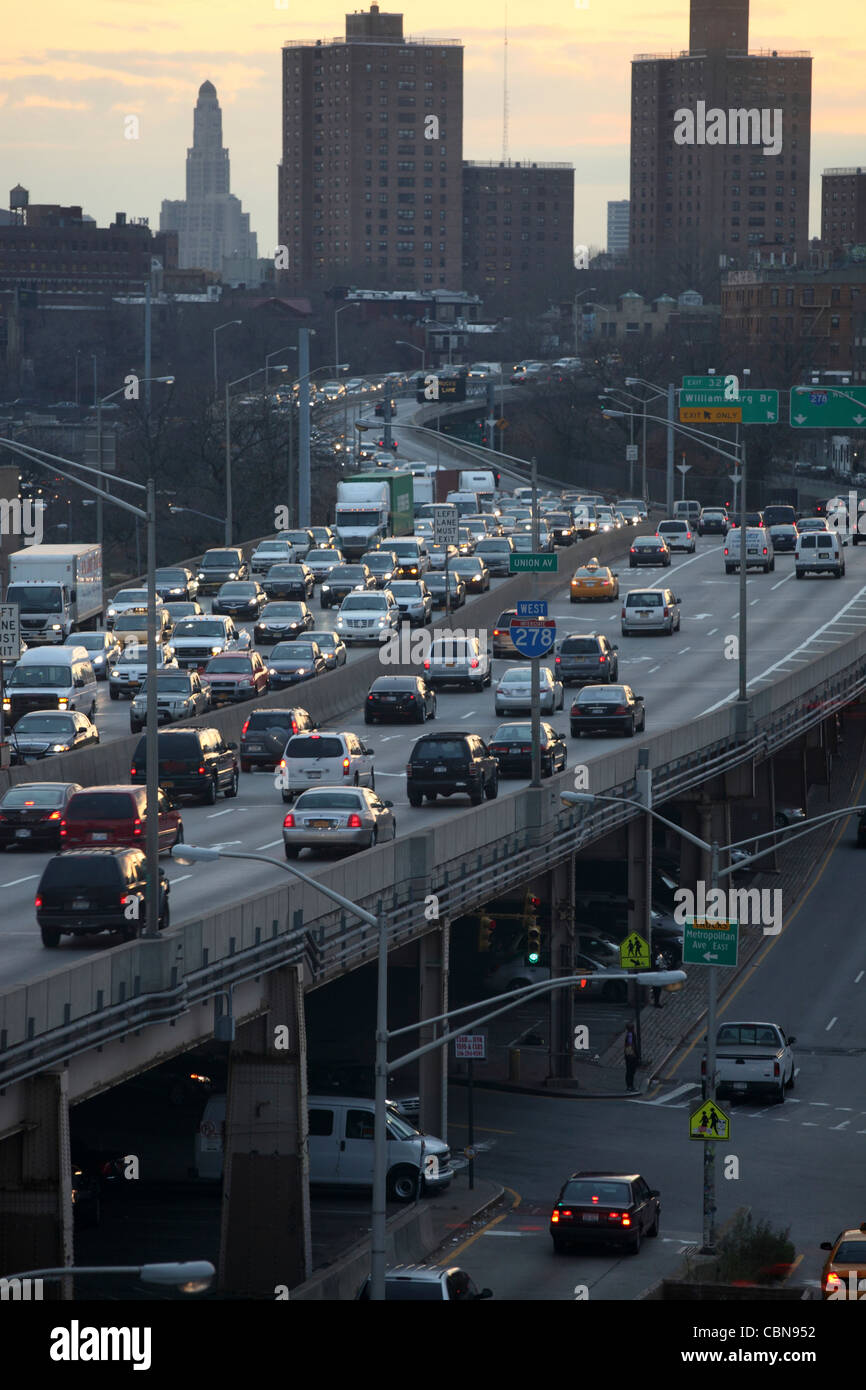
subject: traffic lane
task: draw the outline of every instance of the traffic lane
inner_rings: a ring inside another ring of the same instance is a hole
[[[483,1064],[477,1064],[474,1104],[476,1142],[489,1145],[476,1161],[476,1172],[511,1189],[520,1200],[514,1211],[447,1257],[467,1270],[477,1283],[490,1287],[497,1298],[561,1301],[574,1299],[576,1285],[586,1286],[589,1299],[633,1300],[658,1279],[675,1274],[684,1246],[700,1241],[700,1168],[686,1138],[677,1136],[675,1116],[638,1109],[623,1101],[591,1101],[506,1094],[483,1089]],[[638,1256],[626,1255],[612,1247],[595,1247],[564,1256],[554,1255],[549,1232],[550,1211],[563,1183],[572,1172],[581,1170],[643,1173],[650,1185],[661,1190],[660,1237],[646,1240]],[[466,1089],[449,1087],[449,1141],[455,1153],[466,1144]]]

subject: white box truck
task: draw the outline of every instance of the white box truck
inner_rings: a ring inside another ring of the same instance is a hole
[[[384,480],[380,483],[372,482],[338,482],[334,526],[338,536],[339,546],[347,560],[356,559],[368,550],[375,547],[379,539],[389,533],[390,507],[390,488]]]
[[[94,544],[61,545],[57,543],[31,546],[13,553],[9,559],[9,580],[5,602],[18,604],[22,640],[29,645],[46,644],[63,645],[75,629],[98,625],[103,613],[102,564],[101,546]]]

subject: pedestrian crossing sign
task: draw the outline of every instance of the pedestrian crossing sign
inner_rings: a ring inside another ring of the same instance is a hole
[[[728,1141],[730,1137],[730,1117],[712,1100],[706,1100],[689,1117],[689,1135],[690,1139]]]
[[[635,931],[620,943],[620,963],[622,969],[635,968],[646,970],[650,970],[650,951],[648,942]]]

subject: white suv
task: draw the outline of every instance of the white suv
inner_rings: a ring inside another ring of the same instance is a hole
[[[664,539],[671,551],[682,550],[688,553],[694,553],[696,549],[695,532],[689,520],[682,518],[661,521],[658,525],[656,534]]]
[[[682,600],[669,589],[649,589],[629,592],[626,596],[621,611],[621,631],[623,636],[644,632],[661,631],[669,635],[680,629],[680,616],[679,605]]]
[[[336,630],[347,646],[357,642],[386,642],[399,627],[400,619],[400,610],[390,590],[355,591],[346,596],[339,609],[336,621]]]
[[[315,731],[296,734],[289,738],[277,771],[276,783],[281,789],[283,801],[287,803],[300,792],[314,786],[334,787],[360,785],[375,789],[374,754],[354,733],[343,731]]]
[[[250,563],[250,573],[252,577],[265,576],[272,565],[279,563],[292,563],[296,557],[292,545],[282,540],[268,540],[262,542],[253,552]]]
[[[481,643],[477,637],[459,636],[439,636],[432,642],[428,656],[424,661],[425,677],[430,685],[434,686],[452,683],[467,685],[472,688],[490,687],[492,676],[490,653]]]

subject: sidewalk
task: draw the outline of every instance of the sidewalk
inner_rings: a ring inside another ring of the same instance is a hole
[[[626,1091],[622,1033],[602,1055],[577,1054],[573,1067],[574,1083],[548,1082],[549,1066],[546,1029],[537,1044],[519,1046],[519,1080],[509,1079],[509,1053],[507,1048],[491,1049],[490,1061],[475,1066],[475,1085],[483,1088],[586,1099],[622,1098],[631,1093]],[[636,1078],[637,1091],[645,1093],[655,1082],[664,1079],[667,1061],[706,1021],[709,967],[690,965],[683,989],[662,992],[662,1008],[653,1008],[648,988],[645,992],[649,1005],[640,1008],[641,1062]],[[842,822],[838,821],[814,832],[810,837],[777,852],[778,872],[756,874],[747,887],[781,889],[785,923],[811,882]],[[857,803],[856,790],[865,770],[866,719],[844,717],[842,752],[832,770],[830,787],[814,787],[807,810],[810,817]],[[719,1003],[753,965],[760,950],[772,941],[760,927],[740,926],[737,968],[719,970]],[[451,1084],[465,1084],[465,1078],[452,1061]]]

